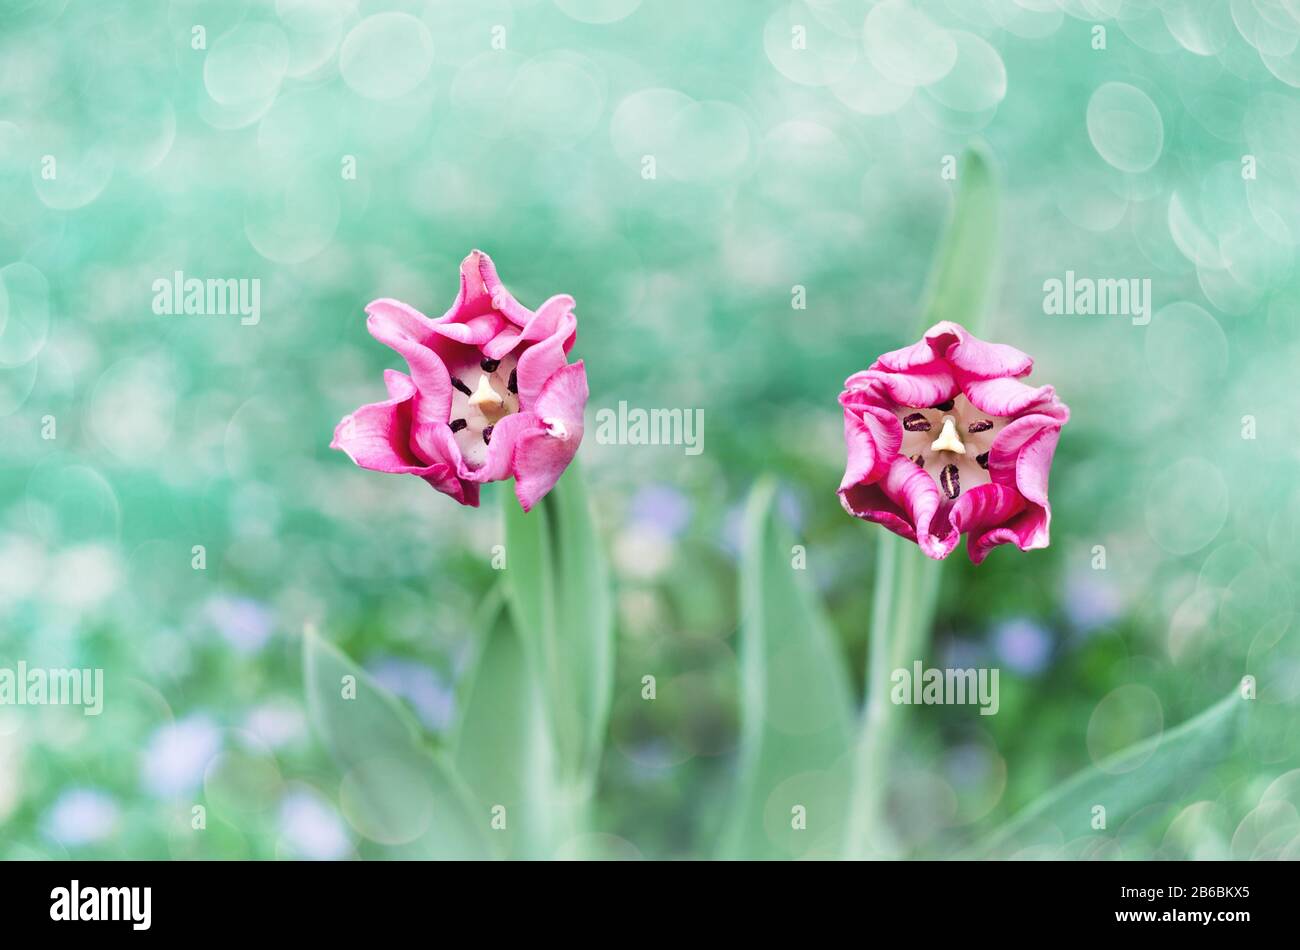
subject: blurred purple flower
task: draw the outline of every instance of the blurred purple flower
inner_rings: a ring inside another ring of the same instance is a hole
[[[692,507],[690,500],[679,490],[667,484],[657,483],[640,487],[632,498],[629,508],[628,521],[651,526],[671,539],[677,538],[690,522]]]
[[[776,509],[780,517],[796,534],[802,531],[804,524],[803,505],[798,495],[788,487],[783,487],[778,490],[776,501]]]
[[[1072,625],[1081,632],[1087,633],[1112,623],[1122,615],[1123,607],[1120,596],[1114,585],[1105,576],[1103,572],[1088,570],[1076,570],[1066,578],[1063,595],[1064,607]]]
[[[724,549],[734,557],[739,557],[744,540],[745,503],[738,503],[731,506],[726,510],[721,530],[721,542]],[[782,486],[777,492],[775,507],[778,518],[798,538],[804,526],[803,506],[797,494],[788,488]]]
[[[205,618],[237,652],[247,655],[258,652],[270,637],[274,624],[271,612],[262,604],[249,598],[224,595],[217,595],[207,601],[204,608]]]
[[[195,714],[184,719],[162,726],[153,733],[143,753],[140,778],[148,790],[158,797],[170,797],[191,791],[201,784],[207,765],[220,749],[222,741],[221,730],[207,714]]]
[[[306,721],[300,709],[288,701],[274,701],[258,706],[249,712],[244,723],[245,729],[257,737],[270,748],[278,748],[305,736],[306,732]]]
[[[732,504],[725,512],[720,532],[720,538],[723,548],[734,558],[738,558],[743,544],[744,526],[744,506],[740,504]]]
[[[1001,662],[1015,672],[1025,675],[1037,675],[1047,666],[1053,648],[1053,638],[1050,632],[1030,619],[1016,618],[999,623],[994,632],[995,649]]]
[[[429,668],[419,663],[397,658],[384,658],[370,667],[370,672],[380,685],[411,703],[421,721],[426,727],[435,732],[445,731],[450,725],[454,715],[455,703],[454,692]]]
[[[306,791],[294,791],[282,800],[279,816],[280,834],[291,856],[313,860],[336,860],[346,857],[351,851],[351,843],[337,812],[317,795]]]
[[[951,669],[958,669],[977,668],[985,665],[987,658],[987,652],[982,645],[967,639],[952,638],[947,640],[942,649],[943,667]]]
[[[968,788],[976,785],[985,780],[993,768],[993,756],[988,748],[977,743],[972,742],[957,746],[948,753],[946,764],[948,774],[958,788]]]
[[[74,847],[99,842],[111,836],[115,831],[119,816],[118,806],[110,796],[97,790],[83,788],[66,791],[55,802],[44,816],[43,829],[46,836],[68,847]]]

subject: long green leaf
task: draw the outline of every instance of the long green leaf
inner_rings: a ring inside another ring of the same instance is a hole
[[[741,629],[739,653],[742,676],[740,765],[736,800],[720,851],[725,858],[752,859],[829,856],[837,852],[845,818],[853,721],[849,676],[831,627],[803,571],[795,568],[791,540],[777,522],[773,510],[775,486],[765,479],[753,490],[747,507],[745,543],[741,563]]]
[[[505,583],[511,617],[530,663],[539,674],[547,716],[555,741],[559,776],[568,787],[591,786],[599,763],[610,706],[612,682],[613,642],[608,570],[576,464],[532,512],[524,514],[513,497],[505,495],[506,564]]]
[[[419,727],[400,702],[340,651],[309,629],[304,636],[304,678],[309,714],[321,738],[344,773],[340,789],[340,803],[351,824],[365,837],[389,848],[392,856],[430,858],[480,858],[494,855],[488,835],[489,813],[478,813],[463,782],[439,755],[423,744]]]
[[[998,269],[999,255],[998,224],[999,188],[990,160],[982,147],[974,146],[964,153],[958,170],[957,191],[953,215],[944,235],[930,280],[927,304],[923,310],[922,331],[942,319],[961,323],[978,334]]]
[[[1043,841],[1068,841],[1101,832],[1092,830],[1093,810],[1097,805],[1105,808],[1107,827],[1118,827],[1140,810],[1192,789],[1196,781],[1228,754],[1249,702],[1235,691],[1196,717],[1169,731],[1139,742],[1093,766],[1086,767],[1027,807],[974,849],[975,856],[1004,857]]]
[[[501,837],[503,854],[514,859],[541,859],[551,857],[557,845],[555,811],[561,804],[553,784],[553,752],[542,702],[541,688],[525,656],[523,647],[510,623],[500,587],[485,602],[475,641],[475,655],[458,701],[460,714],[452,744],[454,766],[470,787],[485,814],[494,814],[497,824],[492,833]]]

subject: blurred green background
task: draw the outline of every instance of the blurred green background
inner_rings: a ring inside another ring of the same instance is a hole
[[[0,857],[342,858],[370,852],[339,800],[339,774],[314,737],[303,700],[300,633],[311,623],[405,701],[433,737],[452,728],[476,609],[496,579],[489,560],[502,535],[498,485],[478,511],[461,508],[416,479],[363,472],[326,446],[340,416],[382,396],[381,369],[400,364],[365,332],[363,305],[389,295],[437,316],[453,301],[460,258],[484,248],[522,303],[573,294],[592,395],[581,461],[613,577],[617,651],[610,722],[594,821],[611,853],[657,857],[709,857],[735,790],[739,725],[737,566],[744,498],[758,475],[768,472],[860,689],[878,528],[847,517],[834,497],[844,459],[837,391],[880,353],[913,341],[931,260],[953,201],[945,159],[983,141],[1001,179],[1001,265],[983,335],[1026,350],[1073,411],[1054,464],[1052,548],[1027,554],[1001,548],[976,570],[959,549],[945,569],[929,666],[999,666],[1002,709],[984,718],[971,706],[916,708],[891,781],[891,812],[907,854],[950,856],[1078,769],[1201,713],[1251,674],[1259,685],[1251,717],[1192,784],[1147,805],[1159,820],[1110,827],[1103,856],[1300,857],[1300,644],[1295,627],[1300,527],[1295,249],[1300,233],[1300,5],[1292,0],[987,0],[765,2],[658,0],[5,1],[0,23],[0,666],[102,666],[107,699],[98,719],[73,708],[0,708]],[[593,413],[618,404],[704,410],[704,448],[598,445]],[[155,314],[153,281],[174,275],[261,280],[261,318]],[[1151,280],[1153,317],[1046,315],[1044,281],[1077,277]],[[1029,853],[1057,854],[1081,832],[1062,830]],[[207,808],[207,831],[191,830],[193,805]],[[658,677],[658,699],[641,699],[645,674]]]

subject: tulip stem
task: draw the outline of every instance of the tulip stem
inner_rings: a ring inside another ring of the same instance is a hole
[[[854,859],[900,857],[903,847],[890,825],[887,806],[888,778],[898,758],[905,706],[895,705],[890,699],[892,671],[910,666],[927,648],[934,613],[941,562],[930,561],[915,544],[886,531],[879,532],[866,673],[866,697],[855,754],[845,856]]]

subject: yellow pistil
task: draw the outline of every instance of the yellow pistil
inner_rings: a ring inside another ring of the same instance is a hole
[[[932,451],[947,451],[962,455],[966,455],[966,449],[959,437],[954,417],[946,414],[943,419],[943,426],[940,436],[932,442],[931,447]]]

